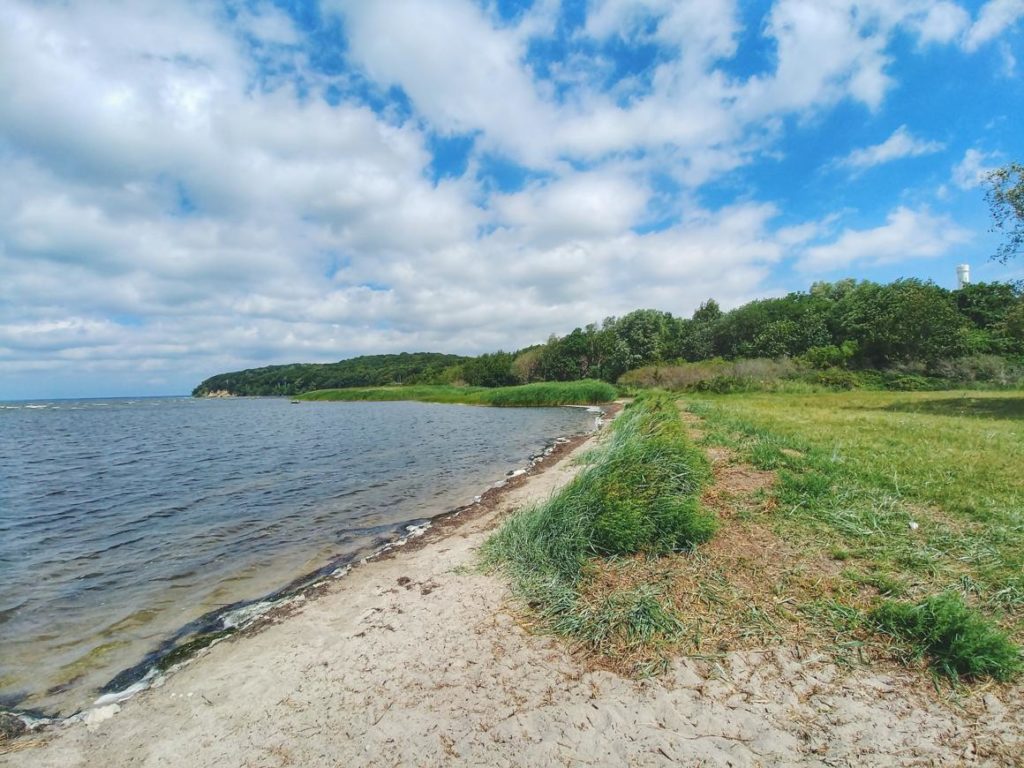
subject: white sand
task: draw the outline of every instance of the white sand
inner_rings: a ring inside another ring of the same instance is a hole
[[[54,730],[43,745],[0,756],[0,765],[25,766],[219,766],[662,765],[763,766],[790,765],[1012,765],[1024,752],[1020,690],[975,696],[963,711],[924,690],[914,672],[840,671],[823,656],[779,650],[734,653],[718,666],[681,659],[664,679],[636,683],[605,672],[586,672],[557,640],[528,635],[511,616],[502,580],[470,571],[477,549],[498,516],[525,503],[545,499],[576,470],[566,460],[507,493],[497,509],[418,549],[361,567],[291,615],[257,634],[218,644],[157,688],[93,717],[93,725],[78,723]]]

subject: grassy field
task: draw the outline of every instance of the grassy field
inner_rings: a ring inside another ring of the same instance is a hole
[[[527,624],[567,637],[607,666],[637,676],[657,671],[676,653],[710,658],[737,649],[811,643],[847,664],[887,657],[957,679],[1013,679],[1023,668],[1019,647],[1024,634],[1024,393],[863,393],[686,395],[646,392],[619,417],[605,442],[586,457],[587,468],[551,502],[511,518],[485,546],[485,561],[506,573],[523,605]]]
[[[592,380],[569,382],[548,382],[509,387],[494,388],[420,385],[368,388],[331,389],[314,391],[299,395],[295,399],[309,401],[415,401],[439,403],[480,405],[503,407],[531,407],[573,405],[592,405],[610,402],[617,397],[616,387],[604,382]]]
[[[853,392],[809,395],[759,394],[685,397],[684,405],[701,418],[707,444],[733,451],[738,460],[776,474],[775,484],[767,502],[746,511],[747,518],[767,527],[807,556],[832,562],[838,578],[822,578],[818,594],[804,590],[794,604],[804,619],[825,626],[853,648],[869,629],[884,632],[909,659],[928,655],[947,674],[988,675],[1004,680],[1021,667],[1018,653],[1007,645],[998,627],[1019,643],[1024,636],[1024,393],[905,393]],[[985,660],[981,671],[971,666],[971,659]]]

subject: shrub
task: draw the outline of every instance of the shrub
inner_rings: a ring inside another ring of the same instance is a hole
[[[808,382],[830,389],[839,390],[851,390],[857,387],[860,383],[856,374],[848,370],[835,368],[812,372],[807,378]]]
[[[822,369],[845,367],[856,354],[858,345],[853,341],[846,341],[840,346],[831,344],[809,348],[802,357],[811,367]]]
[[[726,392],[749,391],[766,388],[780,381],[796,378],[799,374],[799,366],[789,358],[770,359],[764,358],[729,361],[714,359],[700,362],[669,365],[647,366],[630,371],[619,378],[619,384],[625,386],[652,388],[657,387],[672,390]]]
[[[983,383],[1004,386],[1018,385],[1024,381],[1024,369],[1005,358],[994,355],[975,355],[968,357],[938,361],[934,367],[934,373],[939,377],[958,383]]]
[[[918,657],[927,655],[934,666],[942,673],[954,679],[964,676],[969,678],[990,677],[1004,681],[1016,676],[1022,668],[1021,650],[1009,640],[1006,634],[990,621],[965,605],[959,593],[948,592],[930,597],[918,604],[888,600],[882,602],[870,615],[877,629],[909,643]]]

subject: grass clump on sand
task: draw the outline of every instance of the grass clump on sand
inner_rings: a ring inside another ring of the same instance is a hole
[[[959,594],[951,591],[928,598],[917,604],[901,601],[884,600],[870,615],[876,629],[908,643],[915,658],[928,656],[932,665],[942,673],[954,679],[988,677],[1003,681],[1011,680],[1022,670],[1021,650],[992,622],[966,606]]]
[[[664,393],[644,393],[615,421],[609,441],[594,453],[588,466],[564,489],[545,504],[513,516],[484,546],[485,561],[504,570],[511,578],[514,591],[531,608],[545,629],[574,638],[591,650],[610,658],[634,673],[649,671],[658,648],[677,636],[681,626],[656,586],[646,583],[618,585],[610,578],[608,564],[631,556],[648,557],[688,549],[711,538],[717,525],[713,516],[700,508],[698,498],[710,474],[704,454],[687,441],[674,399]]]
[[[516,386],[491,388],[444,385],[422,385],[318,390],[298,395],[295,399],[309,401],[412,401],[509,407],[532,407],[574,405],[592,405],[614,401],[617,396],[617,388],[605,382],[594,380],[584,380],[569,382],[545,382]]]

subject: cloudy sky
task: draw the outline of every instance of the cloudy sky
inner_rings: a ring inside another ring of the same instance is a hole
[[[952,287],[955,263],[970,262],[976,280],[1024,278],[1024,264],[998,265],[979,176],[997,164],[1024,159],[1024,0],[413,0],[32,2],[0,2],[0,398],[183,393],[212,373],[270,363],[334,360],[366,352],[511,350],[606,316],[648,306],[687,315],[708,296],[727,306],[803,288],[820,279],[924,277]]]

